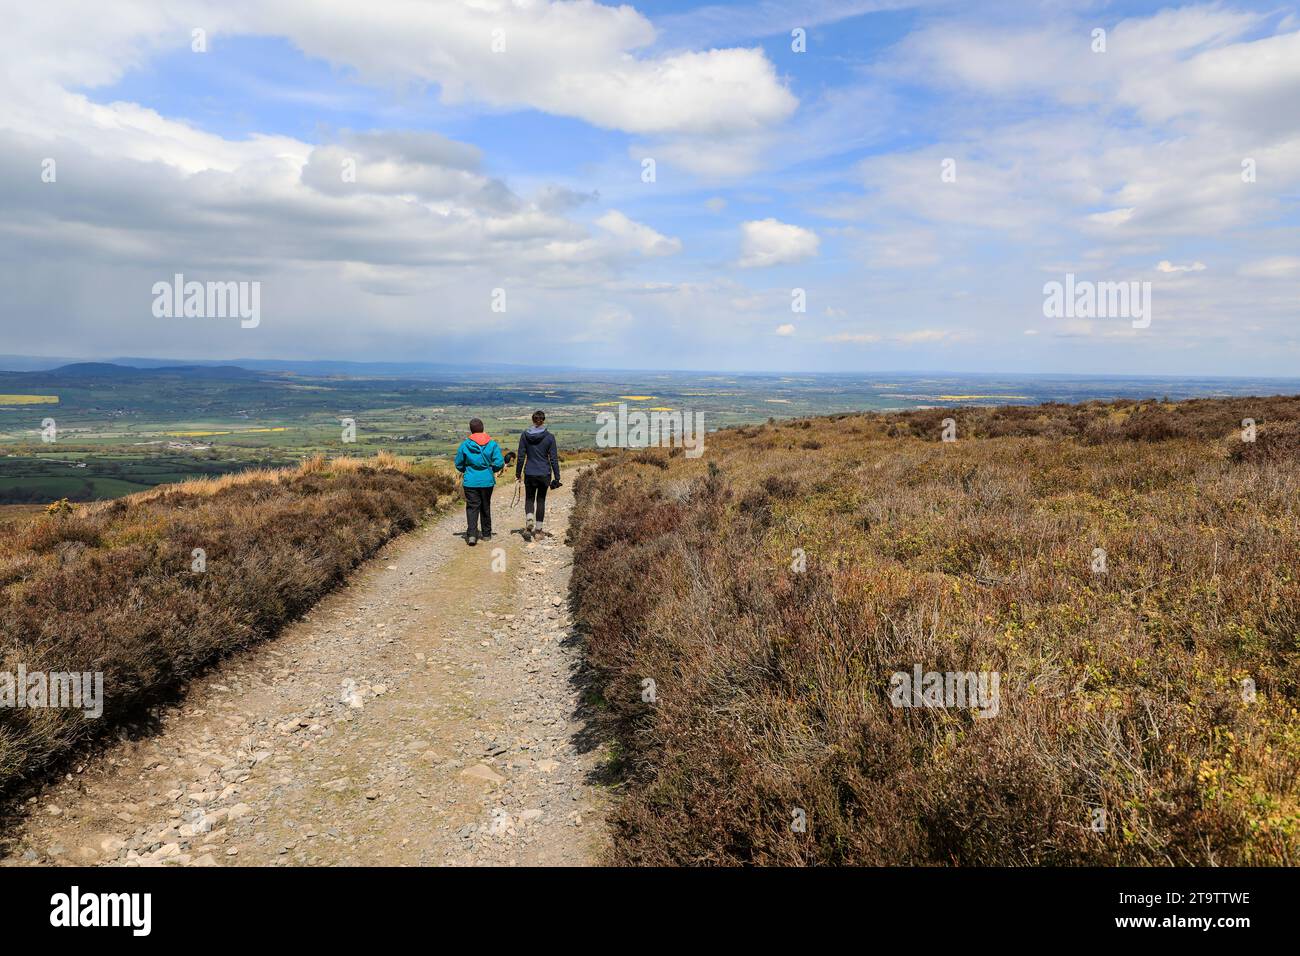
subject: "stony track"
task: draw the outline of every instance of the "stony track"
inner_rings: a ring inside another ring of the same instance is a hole
[[[398,539],[283,634],[217,664],[174,705],[162,708],[149,731],[115,742],[69,768],[70,773],[21,805],[22,818],[6,820],[0,865],[206,866],[253,865],[583,865],[599,861],[606,795],[597,782],[604,756],[582,716],[582,669],[566,606],[571,554],[562,537],[573,502],[567,484],[547,500],[553,535],[531,545],[521,539],[522,508],[507,515],[511,487],[496,491],[496,536],[471,548],[463,541],[464,515],[458,510]]]

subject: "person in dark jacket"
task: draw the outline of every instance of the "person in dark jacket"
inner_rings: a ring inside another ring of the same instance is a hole
[[[530,542],[535,535],[539,537],[544,534],[543,526],[545,511],[545,501],[548,489],[560,488],[560,471],[556,438],[545,427],[545,412],[538,410],[532,414],[533,426],[521,434],[516,459],[516,481],[523,480],[525,492],[526,526],[523,537]]]
[[[475,545],[479,536],[480,519],[483,539],[490,540],[492,536],[492,524],[490,508],[492,494],[495,484],[495,475],[503,469],[505,464],[501,449],[497,442],[485,433],[482,421],[476,418],[470,421],[470,435],[461,445],[456,453],[454,466],[464,476],[463,481],[468,525],[466,538],[468,545]]]

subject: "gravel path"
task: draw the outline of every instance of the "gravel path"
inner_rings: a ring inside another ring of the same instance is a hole
[[[549,496],[547,524],[561,533],[528,545],[519,535],[522,507],[507,515],[511,489],[507,483],[495,495],[497,536],[472,548],[463,541],[464,515],[461,509],[397,540],[280,636],[225,661],[197,681],[176,705],[162,709],[150,733],[109,745],[23,805],[24,820],[8,822],[0,865],[576,865],[596,863],[603,844],[604,791],[595,783],[605,753],[592,740],[580,708],[582,670],[566,604],[572,551],[561,540],[573,504],[568,485]]]

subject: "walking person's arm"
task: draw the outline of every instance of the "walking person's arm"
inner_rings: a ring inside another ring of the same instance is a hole
[[[558,443],[552,433],[548,451],[548,456],[555,486],[558,486],[560,479],[560,470],[558,454]]]
[[[463,475],[466,468],[466,458],[463,442],[458,449],[455,458],[454,463],[455,469]]]
[[[525,434],[521,432],[516,459],[516,482],[521,480],[525,462],[527,455]]]

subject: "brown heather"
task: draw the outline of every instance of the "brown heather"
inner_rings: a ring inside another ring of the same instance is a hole
[[[24,780],[37,779],[57,758],[180,688],[191,676],[222,655],[269,636],[305,610],[390,538],[412,528],[455,487],[446,474],[416,470],[391,456],[366,459],[312,459],[297,469],[249,472],[169,486],[99,505],[50,507],[48,514],[0,525],[0,670],[103,672],[105,699],[103,719],[85,719],[78,710],[0,709],[0,792],[10,792]],[[207,572],[192,572],[192,551],[206,551]]]
[[[615,746],[627,793],[612,816],[613,862],[649,864],[1295,864],[1300,861],[1300,685],[1300,397],[935,410],[796,421],[711,433],[701,459],[656,450],[610,455],[576,484],[574,601],[600,687],[594,703]],[[1001,713],[985,720],[966,710],[893,708],[888,699],[890,674],[926,670],[1000,672]],[[1241,442],[1243,418],[1259,422],[1257,443]],[[1107,550],[1108,574],[1092,573],[1093,549]],[[958,442],[938,440],[946,417],[957,420]],[[657,704],[641,703],[645,678],[656,681]],[[808,554],[805,573],[792,572],[792,550]],[[807,833],[791,830],[795,809],[806,811]],[[1093,830],[1094,807],[1106,810],[1106,828]],[[1258,687],[1253,704],[1241,692],[1247,677]]]

